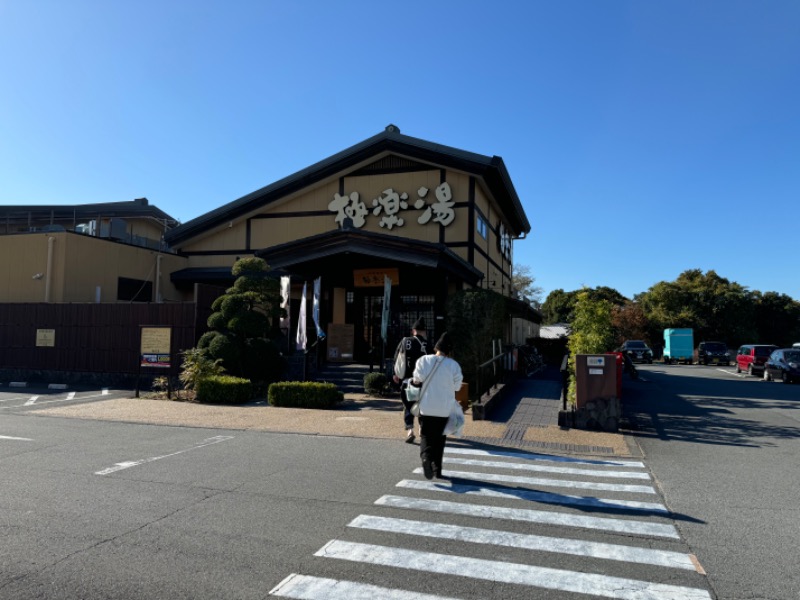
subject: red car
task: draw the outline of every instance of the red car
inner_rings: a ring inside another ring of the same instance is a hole
[[[774,345],[748,344],[740,347],[737,353],[736,360],[736,372],[739,373],[745,371],[750,375],[762,374],[764,370],[764,366],[772,352],[779,348]]]

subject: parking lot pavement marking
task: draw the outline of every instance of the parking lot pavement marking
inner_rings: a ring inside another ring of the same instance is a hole
[[[401,488],[452,493],[468,496],[477,496],[515,499],[552,504],[580,506],[613,510],[642,511],[665,514],[669,513],[668,509],[662,504],[656,503],[600,498],[589,496],[577,496],[500,487],[463,484],[448,482],[432,482],[412,480],[402,480],[396,486]]]
[[[36,402],[39,397],[40,396],[36,395],[28,399],[24,404],[24,406],[28,406],[32,405]]]
[[[347,600],[370,599],[378,598],[382,600],[455,600],[453,598],[388,588],[369,584],[296,574],[293,573],[270,591],[268,595],[304,600]]]
[[[656,494],[655,488],[648,486],[604,483],[525,477],[467,471],[455,471],[448,468],[447,473],[448,478],[475,480],[507,484],[506,483],[546,487],[562,487],[576,489],[633,493]],[[417,467],[413,472],[420,475],[424,472],[421,467]]]
[[[216,436],[204,440],[200,444],[168,454],[160,456],[147,458],[134,461],[129,461],[118,463],[110,467],[94,473],[97,475],[108,475],[126,469],[170,457],[225,441],[233,438],[235,436]]]
[[[671,551],[648,548],[527,534],[412,520],[365,515],[360,515],[347,525],[350,527],[417,536],[454,540],[484,545],[489,545],[552,553],[659,566],[694,571],[695,565],[690,554]]]
[[[30,438],[16,437],[10,436],[6,436],[0,435],[0,439],[12,440],[19,441],[34,441]]]
[[[107,388],[102,388],[101,395],[103,395],[104,396],[109,394],[109,389]]]
[[[423,571],[446,575],[452,575],[505,583],[626,600],[641,600],[645,598],[658,598],[666,600],[711,600],[710,594],[703,589],[637,580],[592,573],[588,573],[491,560],[388,547],[371,544],[332,540],[316,552],[315,556],[345,560],[355,562]]]
[[[66,399],[67,401],[72,400],[75,398],[76,392],[72,391],[67,394],[67,398]]]
[[[631,535],[676,539],[680,537],[675,527],[670,524],[624,519],[590,516],[522,508],[513,508],[485,505],[468,504],[457,502],[389,495],[385,495],[375,501],[375,505],[417,511],[425,511],[474,517],[515,521],[588,529]]]

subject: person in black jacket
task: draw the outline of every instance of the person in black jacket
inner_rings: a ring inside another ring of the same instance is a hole
[[[415,440],[414,427],[414,417],[410,410],[412,403],[408,401],[406,394],[406,387],[413,374],[416,365],[417,359],[424,355],[431,354],[426,336],[426,326],[424,318],[420,318],[412,325],[411,336],[405,337],[399,342],[394,355],[395,370],[393,379],[395,383],[404,382],[401,386],[401,398],[404,408],[404,421],[406,433],[406,443],[411,443]],[[406,355],[405,368],[399,372],[397,366],[397,358],[402,352]]]

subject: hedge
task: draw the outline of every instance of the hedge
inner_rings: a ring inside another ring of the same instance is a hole
[[[196,397],[199,402],[221,404],[241,404],[249,401],[253,399],[253,388],[252,384],[249,380],[227,375],[217,375],[199,379],[195,385]]]
[[[268,391],[268,401],[271,406],[322,409],[328,409],[344,399],[343,393],[332,383],[308,382],[293,382],[279,382],[271,384]]]

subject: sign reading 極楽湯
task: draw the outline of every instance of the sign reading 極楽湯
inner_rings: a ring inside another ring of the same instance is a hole
[[[379,197],[372,199],[372,210],[361,200],[358,192],[342,195],[336,193],[333,200],[328,205],[329,211],[337,213],[334,221],[341,226],[346,218],[350,218],[353,227],[359,228],[363,227],[370,212],[375,216],[380,216],[379,226],[390,230],[394,227],[401,227],[406,223],[402,213],[413,210],[421,213],[416,219],[419,224],[438,223],[445,227],[452,223],[455,217],[454,204],[451,187],[447,182],[443,182],[434,190],[435,202],[428,203],[429,188],[421,187],[417,190],[417,199],[412,203],[407,192],[398,192],[391,188],[385,189]]]

